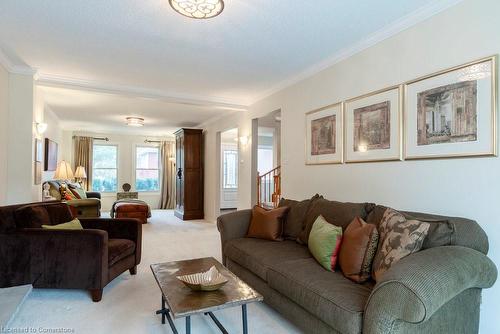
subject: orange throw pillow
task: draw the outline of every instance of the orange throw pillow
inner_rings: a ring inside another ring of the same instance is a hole
[[[360,217],[356,217],[347,227],[343,235],[343,240],[340,251],[339,258],[339,264],[344,276],[355,282],[360,283],[367,281],[371,276],[372,263],[376,253],[379,239],[379,234],[376,225],[366,223]]]
[[[281,241],[283,232],[283,222],[289,208],[287,207],[281,207],[271,210],[267,210],[258,206],[254,206],[252,213],[252,217],[249,228],[247,233],[247,237],[265,239],[275,241]]]

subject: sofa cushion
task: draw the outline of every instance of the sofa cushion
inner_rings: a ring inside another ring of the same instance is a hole
[[[355,283],[347,279],[339,272],[330,272],[321,267],[313,258],[285,262],[273,265],[268,272],[268,283],[270,287],[281,293],[341,333],[361,333],[364,307],[373,288],[373,281],[362,284]]]
[[[135,250],[135,244],[133,241],[126,239],[108,239],[108,266],[110,267],[119,261],[133,254]]]
[[[343,231],[350,224],[355,217],[361,217],[364,221],[375,205],[371,203],[354,203],[331,201],[321,198],[312,203],[306,218],[306,225],[304,229],[300,234],[298,240],[300,242],[306,244],[308,240],[310,231],[314,222],[319,215],[321,215],[330,223],[334,224],[343,228]]]
[[[251,271],[262,279],[267,281],[267,274],[269,267],[287,261],[312,257],[307,248],[293,241],[275,242],[261,239],[247,238],[240,238],[238,239],[233,239],[227,242],[224,248],[224,253],[226,257]]]
[[[311,203],[320,198],[320,195],[316,194],[312,198],[301,201],[283,198],[280,201],[278,207],[288,207],[290,208],[285,219],[283,235],[285,239],[296,240],[300,233],[303,229],[305,225],[307,213],[310,207]]]
[[[252,211],[252,216],[246,237],[265,239],[275,241],[281,241],[283,233],[283,222],[289,208],[287,207],[280,207],[272,210],[268,210],[255,205]]]
[[[18,208],[15,212],[16,222],[17,228],[42,228],[42,225],[52,225],[52,223],[48,212],[45,207],[38,205],[29,205]]]

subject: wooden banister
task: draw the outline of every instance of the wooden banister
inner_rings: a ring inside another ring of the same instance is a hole
[[[279,166],[262,175],[257,172],[257,205],[266,208],[275,208],[278,206],[281,195],[281,166]]]

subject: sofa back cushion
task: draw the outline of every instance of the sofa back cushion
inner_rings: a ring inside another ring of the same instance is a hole
[[[474,249],[483,253],[487,254],[489,248],[487,235],[476,221],[464,218],[447,216],[443,216],[417,212],[400,211],[406,218],[430,223],[430,227],[421,249],[443,246],[453,245],[462,246]],[[374,224],[378,226],[387,207],[378,204],[370,213],[366,221],[367,223]]]
[[[287,214],[284,222],[284,226],[283,237],[290,240],[296,240],[299,235],[305,227],[307,214],[310,207],[313,202],[322,197],[317,194],[310,199],[299,201],[290,199],[282,198],[279,203],[278,207],[289,207],[289,210]]]
[[[318,216],[321,215],[330,223],[340,226],[344,231],[354,218],[359,217],[365,221],[368,215],[375,205],[371,203],[355,203],[332,201],[320,198],[312,202],[307,214],[305,227],[299,236],[298,240],[300,243],[307,244],[311,228]]]
[[[44,225],[55,225],[65,223],[73,219],[71,212],[67,204],[63,203],[34,203],[17,208],[14,213],[16,222],[16,228],[40,228]]]
[[[44,225],[51,225],[50,217],[46,209],[42,206],[36,206],[28,206],[22,207],[16,210],[15,214],[16,218],[16,224],[18,228],[40,228]]]

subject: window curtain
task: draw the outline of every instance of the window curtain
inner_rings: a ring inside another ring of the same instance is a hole
[[[168,141],[162,141],[160,149],[161,153],[162,176],[161,181],[161,196],[160,209],[175,209],[175,194],[176,190],[175,187],[176,183],[175,166],[175,143]]]
[[[91,177],[92,177],[92,173],[93,137],[74,136],[74,149],[75,147],[74,158],[75,165],[74,171],[79,166],[84,166],[87,176],[87,180],[83,180],[82,187],[88,191],[91,190],[91,186],[92,182]]]

